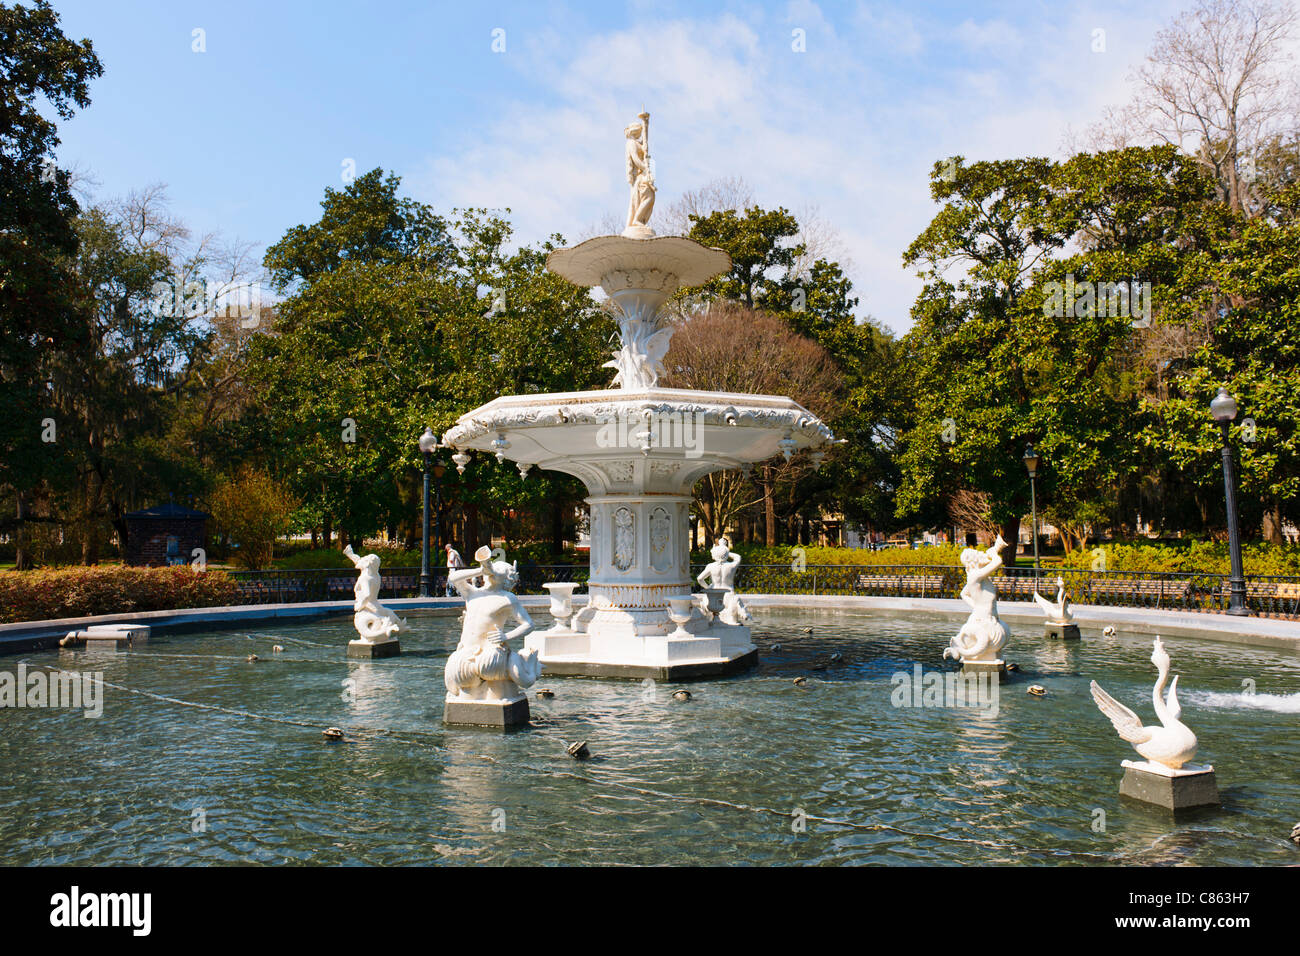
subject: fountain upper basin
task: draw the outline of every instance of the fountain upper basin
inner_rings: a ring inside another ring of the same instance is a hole
[[[660,388],[640,390],[607,390],[500,397],[462,416],[443,438],[445,446],[498,453],[515,462],[568,473],[580,478],[596,494],[635,486],[667,493],[686,493],[695,480],[713,471],[739,467],[783,453],[826,446],[835,440],[831,430],[812,413],[788,397]]]

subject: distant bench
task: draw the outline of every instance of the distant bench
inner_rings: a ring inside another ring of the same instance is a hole
[[[858,574],[855,587],[862,590],[888,590],[896,593],[917,592],[922,593],[947,590],[944,575],[914,575]]]
[[[1300,582],[1248,582],[1246,588],[1247,604],[1257,610],[1270,611],[1294,616],[1300,612]],[[1225,603],[1231,592],[1230,582],[1224,581],[1222,591]]]
[[[1067,584],[1067,593],[1074,603],[1091,603],[1091,598],[1132,598],[1139,603],[1186,603],[1193,593],[1192,580],[1188,578],[1166,579],[1132,579],[1101,577],[1092,577]],[[1055,574],[1050,577],[1045,573],[1036,582],[1032,576],[995,576],[991,579],[997,588],[1000,597],[1031,600],[1037,583],[1040,595],[1055,600]]]

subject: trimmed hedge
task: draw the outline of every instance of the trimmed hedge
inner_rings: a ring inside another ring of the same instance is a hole
[[[1071,553],[1061,562],[1064,568],[1092,569],[1095,560],[1100,570],[1099,551],[1104,553],[1104,568],[1110,571],[1129,572],[1207,573],[1230,574],[1230,558],[1227,542],[1190,541],[1162,544],[1136,544],[1114,543]],[[1248,575],[1300,575],[1300,547],[1289,545],[1280,546],[1257,542],[1242,545],[1244,573]]]
[[[104,566],[0,572],[0,623],[63,618],[116,613],[234,605],[239,603],[239,588],[225,573],[213,570],[198,572],[187,566],[148,568]]]
[[[884,548],[877,550],[813,546],[803,546],[804,557],[808,566],[838,565],[843,566],[959,566],[963,547],[952,545],[928,546],[916,549],[896,548]],[[732,550],[739,554],[746,565],[792,565],[794,545],[767,546],[734,544]],[[692,562],[698,564],[711,561],[708,550],[692,553]],[[1009,557],[1010,547],[1004,553],[1004,557]]]
[[[297,551],[274,561],[270,567],[277,570],[354,569],[353,562],[339,549],[318,548]],[[354,551],[360,555],[374,553],[380,556],[382,568],[405,567],[418,567],[422,561],[420,551],[407,551],[397,548],[381,548],[359,547],[353,545]],[[445,564],[445,555],[434,552],[431,547],[430,562],[435,566]]]

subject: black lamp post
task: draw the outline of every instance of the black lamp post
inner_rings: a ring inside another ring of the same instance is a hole
[[[1236,417],[1238,409],[1235,399],[1222,386],[1210,404],[1211,416],[1220,425],[1222,440],[1222,458],[1231,563],[1230,592],[1228,614],[1238,616],[1248,616],[1250,612],[1246,604],[1246,590],[1241,553],[1237,514],[1235,480],[1229,432],[1230,424]]]
[[[418,445],[423,457],[423,515],[422,538],[422,557],[420,581],[420,597],[430,597],[432,581],[429,564],[430,500],[431,457],[438,444],[438,438],[427,426],[419,439]]]
[[[1022,459],[1027,469],[1031,487],[1031,533],[1034,549],[1035,589],[1037,589],[1039,574],[1039,547],[1036,520],[1036,476],[1041,457],[1029,442]]]
[[[434,482],[435,505],[433,522],[434,532],[434,550],[439,556],[439,561],[444,558],[441,536],[441,512],[442,508],[441,495],[441,480],[445,472],[446,466],[441,460],[435,460],[432,467]]]

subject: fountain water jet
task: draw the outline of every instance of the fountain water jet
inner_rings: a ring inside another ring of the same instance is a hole
[[[694,483],[712,471],[743,468],[776,455],[827,449],[835,440],[831,430],[813,414],[788,397],[660,388],[658,384],[673,329],[660,310],[678,288],[699,286],[731,267],[729,254],[680,236],[656,236],[648,224],[654,189],[645,137],[649,115],[642,113],[640,133],[629,126],[630,222],[623,234],[597,237],[550,254],[546,267],[577,285],[602,288],[615,307],[621,346],[607,365],[617,370],[609,390],[501,397],[464,415],[443,437],[459,467],[469,449],[575,476],[588,487],[591,528],[589,600],[568,626],[530,634],[527,647],[537,650],[547,673],[668,679],[719,674],[752,665],[758,657],[748,626],[694,604],[687,623],[672,620],[669,599],[690,596],[689,517]]]

